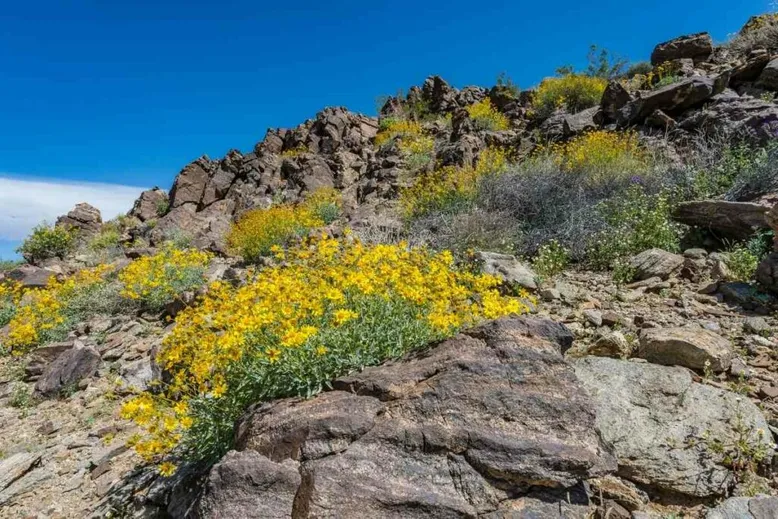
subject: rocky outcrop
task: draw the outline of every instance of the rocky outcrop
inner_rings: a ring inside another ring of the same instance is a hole
[[[701,498],[724,495],[735,483],[733,472],[723,463],[724,454],[705,446],[704,436],[721,441],[728,450],[738,438],[738,429],[743,428],[749,431],[747,440],[755,447],[772,452],[772,443],[765,420],[754,404],[736,394],[693,382],[690,374],[685,368],[660,366],[598,357],[587,357],[574,362],[576,374],[595,402],[598,429],[604,441],[612,446],[618,461],[617,475],[642,485],[656,494],[679,495]]]
[[[57,219],[56,224],[59,227],[65,227],[77,230],[80,233],[87,235],[95,234],[100,231],[102,224],[101,212],[96,208],[86,203],[79,203],[67,215],[61,216]]]
[[[169,207],[169,201],[168,194],[164,191],[158,188],[143,191],[140,196],[135,202],[133,207],[128,215],[138,218],[142,223],[163,216],[167,211]]]
[[[651,64],[656,66],[669,61],[687,58],[696,61],[702,61],[708,58],[713,52],[713,45],[712,38],[708,32],[701,33],[684,36],[659,44],[655,47],[651,55]]]
[[[265,404],[248,415],[237,428],[237,451],[227,455],[212,471],[199,509],[202,517],[289,517],[293,513],[311,516],[334,515],[341,517],[463,517],[507,513],[531,501],[536,506],[547,505],[558,512],[561,500],[555,490],[573,488],[587,478],[604,475],[617,467],[608,450],[600,443],[589,398],[554,345],[541,339],[527,337],[523,326],[506,318],[458,336],[420,354],[335,381],[334,390],[307,401],[288,399]]]

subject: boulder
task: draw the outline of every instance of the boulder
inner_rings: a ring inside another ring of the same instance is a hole
[[[56,273],[50,270],[29,264],[24,264],[14,269],[5,273],[4,280],[10,280],[16,282],[26,289],[46,287],[51,280],[56,277]]]
[[[654,49],[651,55],[651,64],[656,66],[668,61],[686,58],[696,61],[704,61],[713,53],[713,42],[710,33],[704,32],[690,35],[682,36],[669,41],[658,44]]]
[[[583,353],[588,355],[617,358],[628,358],[631,352],[631,346],[623,334],[618,331],[613,331],[602,335],[596,338],[594,342],[583,349]]]
[[[199,204],[202,198],[209,179],[209,173],[214,166],[208,157],[203,156],[188,165],[177,175],[170,192],[170,206],[172,210],[186,204]]]
[[[580,488],[583,480],[604,475],[616,469],[613,458],[599,441],[590,399],[553,343],[525,335],[513,319],[503,319],[458,335],[429,350],[334,381],[333,390],[308,400],[284,399],[258,406],[237,425],[236,449],[212,469],[200,507],[201,517],[286,517],[293,516],[358,518],[367,517],[499,517],[530,504],[543,517],[558,517],[559,507]],[[586,493],[570,502],[583,512],[573,517],[584,517],[589,508]],[[262,498],[269,489],[277,489],[273,497]]]
[[[768,63],[762,71],[756,84],[757,86],[778,92],[778,58],[775,58]]]
[[[640,280],[644,280],[656,277],[662,279],[666,279],[683,265],[684,261],[683,256],[668,252],[657,248],[653,248],[645,251],[630,258],[629,265],[635,271],[635,279]]]
[[[778,252],[772,252],[765,257],[758,265],[755,277],[758,282],[765,288],[775,293],[778,293]]]
[[[766,422],[758,408],[747,399],[727,391],[693,382],[689,371],[680,367],[671,367],[598,357],[586,357],[574,361],[576,374],[595,402],[598,429],[604,441],[613,447],[618,463],[617,475],[661,494],[702,498],[725,495],[735,482],[734,474],[722,462],[722,458],[707,447],[702,439],[705,433],[729,446],[737,438],[736,426],[747,429],[753,446],[767,449],[772,457],[772,438],[758,431],[768,431]]]
[[[527,265],[518,260],[515,256],[491,252],[480,251],[475,254],[476,260],[481,263],[483,272],[489,274],[497,276],[507,283],[514,283],[522,287],[532,290],[537,289],[536,275],[532,269]]]
[[[226,519],[232,518],[261,517],[269,519],[287,519],[293,516],[295,497],[302,482],[302,478],[295,463],[291,460],[281,463],[274,462],[253,450],[242,452],[230,452],[217,464],[211,469],[205,492],[205,497],[199,502],[199,516]]]
[[[169,205],[169,201],[167,193],[158,188],[143,191],[138,199],[134,203],[133,207],[128,215],[138,218],[142,223],[162,216],[166,213]]]
[[[692,326],[668,328],[655,328],[646,330],[641,334],[638,356],[652,363],[666,365],[676,365],[698,370],[706,370],[706,362],[713,372],[721,372],[727,370],[731,364],[734,355],[729,341],[713,332],[704,328]]]
[[[726,500],[706,513],[705,519],[775,519],[778,515],[778,497],[770,496],[758,496],[756,497],[734,497]]]
[[[90,235],[98,233],[102,226],[102,220],[100,211],[96,208],[86,203],[79,203],[66,215],[58,217],[56,224],[57,227],[64,227],[74,229],[83,234]]]
[[[750,202],[736,202],[721,200],[704,200],[698,201],[683,202],[678,205],[673,215],[674,220],[684,224],[714,231],[719,236],[739,240],[749,239],[757,230],[770,229],[765,216],[769,208],[761,204]]]
[[[56,396],[64,389],[75,386],[83,379],[91,376],[96,372],[101,360],[100,355],[94,347],[84,345],[77,340],[72,348],[61,353],[46,369],[35,385],[35,391],[44,396]]]
[[[716,77],[709,77],[697,76],[685,79],[656,89],[644,94],[639,98],[625,105],[618,111],[617,122],[622,126],[633,124],[644,120],[656,111],[660,110],[668,115],[679,113],[701,103],[724,90],[728,81],[728,76],[724,75]]]
[[[601,111],[605,119],[610,122],[616,121],[619,111],[626,105],[634,100],[634,98],[620,81],[612,80],[607,86],[603,94],[600,105]]]
[[[598,127],[596,119],[600,118],[600,107],[596,106],[584,110],[575,114],[567,114],[563,121],[563,130],[566,137],[575,135],[589,131]]]

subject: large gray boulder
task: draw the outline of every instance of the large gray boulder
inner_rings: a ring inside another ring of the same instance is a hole
[[[238,425],[236,449],[212,470],[200,508],[201,517],[286,517],[293,516],[359,518],[407,518],[495,516],[528,506],[543,517],[558,517],[560,507],[572,506],[566,499],[586,480],[616,470],[614,459],[598,438],[591,401],[554,343],[527,336],[525,327],[505,318],[452,338],[427,351],[335,381],[333,390],[309,400],[287,399],[261,405]],[[584,517],[589,508],[584,494],[578,511],[571,517]],[[264,495],[275,488],[275,497]]]
[[[689,371],[680,367],[670,367],[598,357],[587,357],[573,361],[576,374],[595,402],[598,429],[604,441],[612,446],[618,461],[618,475],[660,493],[691,496],[701,498],[724,495],[735,482],[732,471],[724,464],[722,455],[707,447],[703,439],[707,435],[730,447],[738,437],[737,426],[748,431],[748,441],[755,447],[765,448],[772,455],[772,441],[766,421],[757,407],[747,399],[730,392],[693,382]]]
[[[730,367],[734,353],[728,340],[709,330],[695,326],[647,329],[641,334],[638,356],[652,363],[666,365],[676,365],[698,370],[710,369],[714,372],[726,371]]]
[[[690,35],[682,36],[669,41],[658,44],[654,49],[651,55],[651,64],[656,66],[668,61],[687,58],[696,61],[702,61],[708,58],[713,51],[713,42],[710,34],[705,32]]]
[[[617,121],[622,126],[636,123],[644,120],[658,110],[670,115],[681,112],[697,105],[722,92],[726,88],[729,78],[727,74],[714,77],[694,76],[646,93],[637,99],[625,105],[618,110]]]

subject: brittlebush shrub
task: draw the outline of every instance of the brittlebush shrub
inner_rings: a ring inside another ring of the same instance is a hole
[[[548,154],[560,168],[564,171],[581,175],[584,179],[596,182],[604,180],[609,180],[616,176],[631,177],[645,173],[651,166],[651,157],[647,150],[640,144],[636,134],[629,132],[595,131],[584,134],[564,143],[557,143],[537,149],[538,154]]]
[[[269,256],[274,247],[283,247],[293,239],[303,237],[313,230],[328,224],[337,219],[341,211],[341,197],[335,189],[321,189],[313,193],[304,201],[298,205],[288,204],[271,207],[267,209],[259,209],[248,212],[233,226],[227,237],[228,245],[232,251],[238,253],[248,262],[255,263],[264,257]]]
[[[568,112],[573,113],[598,105],[607,85],[607,80],[602,78],[579,74],[569,74],[559,77],[552,77],[544,79],[538,87],[533,100],[533,108],[539,116],[544,117],[549,115],[559,108],[566,108]]]
[[[509,129],[509,121],[506,116],[499,112],[492,104],[488,97],[483,100],[466,107],[467,112],[478,128],[486,130],[499,131]]]
[[[486,177],[492,175],[499,175],[507,169],[508,162],[506,152],[498,148],[489,148],[481,153],[475,167],[463,167],[447,166],[419,176],[412,186],[402,190],[400,196],[400,203],[404,216],[408,219],[417,218],[434,211],[455,211],[468,203],[477,193],[479,183]]]
[[[205,284],[205,273],[212,256],[206,252],[193,249],[183,250],[171,246],[167,246],[155,255],[142,257],[132,262],[119,273],[119,280],[123,287],[121,295],[129,300],[138,302],[145,309],[158,312],[186,291],[194,291]]]
[[[398,118],[386,118],[381,121],[380,129],[375,138],[375,145],[380,147],[397,140],[400,152],[405,156],[408,167],[412,170],[418,169],[427,165],[433,160],[434,140],[431,136],[425,134],[422,125],[415,121]]]
[[[31,234],[24,240],[22,244],[16,251],[20,253],[28,260],[33,263],[50,258],[57,257],[63,257],[73,249],[75,245],[75,232],[65,227],[51,227],[45,224],[43,224],[34,228]]]
[[[410,248],[403,244],[366,246],[355,240],[313,239],[278,256],[279,265],[262,269],[241,288],[218,282],[211,286],[201,305],[184,310],[176,319],[176,327],[164,341],[156,361],[169,373],[171,382],[158,393],[144,393],[123,406],[122,417],[133,420],[148,433],[130,442],[145,459],[159,461],[172,452],[190,459],[215,461],[231,446],[235,420],[253,403],[289,396],[311,396],[324,388],[333,378],[392,359],[480,321],[528,311],[523,299],[501,295],[497,278],[456,268],[451,254]],[[168,461],[161,469],[168,473],[172,468]]]
[[[20,284],[13,282],[8,282],[4,283],[0,283],[0,328],[1,328],[8,324],[16,313],[16,309],[20,301],[23,294],[22,286]]]
[[[53,276],[45,288],[28,290],[18,303],[8,324],[8,335],[2,346],[14,354],[21,354],[47,342],[63,339],[76,323],[100,312],[112,305],[116,305],[118,300],[117,291],[107,289],[109,282],[107,278],[111,270],[110,266],[101,266],[83,270],[63,281],[57,280]]]

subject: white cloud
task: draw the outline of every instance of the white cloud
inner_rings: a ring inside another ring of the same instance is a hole
[[[104,221],[126,212],[131,208],[134,201],[144,188],[120,185],[83,182],[63,182],[52,180],[35,180],[0,176],[0,240],[18,241],[27,236],[32,228],[44,221],[54,223],[57,216],[65,214],[79,202],[86,202],[100,209]]]

